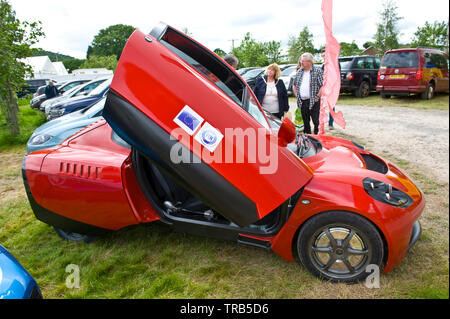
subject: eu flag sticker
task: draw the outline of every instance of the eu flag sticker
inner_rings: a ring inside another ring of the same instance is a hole
[[[174,122],[184,129],[188,134],[192,136],[201,124],[203,123],[204,119],[193,110],[187,105],[186,105],[176,117],[175,116]]]

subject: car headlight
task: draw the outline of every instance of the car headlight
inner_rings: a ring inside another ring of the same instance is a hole
[[[366,192],[373,198],[384,203],[394,206],[399,207],[405,208],[410,206],[413,202],[412,198],[402,191],[393,187],[392,185],[384,183],[374,179],[370,178],[363,179],[363,185]]]
[[[40,134],[33,137],[30,142],[31,145],[40,145],[45,143],[51,139],[53,138],[53,136],[45,134]]]

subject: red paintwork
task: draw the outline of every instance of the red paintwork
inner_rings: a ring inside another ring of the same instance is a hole
[[[155,39],[150,43],[145,40],[146,35],[139,31],[135,31],[128,41],[119,61],[110,89],[122,96],[166,131],[170,133],[180,127],[173,121],[185,105],[189,106],[225,136],[218,148],[226,144],[232,146],[233,154],[244,154],[244,164],[229,164],[225,160],[209,165],[250,199],[257,204],[258,214],[262,218],[284,202],[311,179],[312,174],[309,168],[301,161],[284,148],[273,146],[277,153],[278,167],[277,174],[259,175],[260,169],[269,165],[258,161],[260,157],[256,156],[256,163],[249,163],[249,151],[243,145],[240,149],[233,141],[227,140],[231,137],[226,134],[226,128],[254,129],[255,133],[259,135],[262,140],[266,140],[267,151],[272,143],[278,143],[277,139],[270,139],[271,134],[269,130],[257,131],[263,127],[246,112],[205,77],[160,43]],[[191,137],[188,144],[183,138],[180,142],[200,158],[204,149],[202,145]],[[257,184],[251,183],[255,176],[260,176]],[[258,142],[256,146],[256,154],[261,150]],[[296,178],[292,178],[292,172],[296,172]],[[179,139],[178,135],[172,134],[175,138]]]
[[[262,175],[257,172],[260,164],[212,164],[214,168],[256,203],[261,217],[282,203],[306,184],[302,195],[288,220],[277,235],[271,238],[243,235],[248,237],[271,242],[273,251],[288,261],[293,261],[292,249],[298,231],[304,222],[314,215],[328,211],[348,211],[366,217],[380,230],[388,249],[388,258],[384,271],[388,272],[400,263],[407,251],[413,224],[418,218],[424,207],[423,195],[407,176],[392,164],[388,164],[389,172],[385,175],[367,170],[359,153],[367,153],[346,140],[325,136],[316,136],[323,145],[322,151],[315,156],[301,160],[286,148],[278,146],[277,137],[268,134],[267,143],[272,143],[271,136],[278,149],[278,171],[271,175]],[[89,126],[54,148],[29,154],[25,162],[25,170],[32,194],[37,203],[48,210],[76,221],[111,230],[116,230],[132,225],[151,222],[160,218],[145,198],[137,182],[130,156],[130,150],[111,141],[112,130],[104,119]],[[260,127],[256,121],[201,75],[163,47],[155,40],[150,44],[144,41],[144,35],[136,31],[128,43],[120,60],[111,88],[138,108],[168,132],[177,127],[173,120],[185,104],[192,106],[207,121],[222,131],[227,127],[254,128]],[[362,181],[368,176],[390,184],[407,193],[415,202],[408,208],[397,208],[374,200],[364,192]],[[308,206],[301,202],[306,199],[311,202]]]

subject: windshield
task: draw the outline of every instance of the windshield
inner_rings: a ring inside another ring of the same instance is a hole
[[[348,58],[344,59],[339,59],[340,68],[341,70],[346,69],[351,69],[352,67],[353,58]]]
[[[415,51],[404,51],[402,52],[395,52],[389,53],[385,55],[381,62],[381,67],[388,68],[414,68],[418,67],[418,53]]]
[[[78,89],[80,85],[79,85],[77,86],[76,86],[69,90],[64,92],[63,95],[64,96],[69,96],[77,90],[78,90]]]
[[[89,93],[89,96],[93,96],[101,94],[105,89],[109,87],[112,81],[112,78],[111,78],[102,83],[94,89]]]

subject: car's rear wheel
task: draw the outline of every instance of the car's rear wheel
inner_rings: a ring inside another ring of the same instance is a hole
[[[76,233],[57,228],[56,227],[54,228],[56,232],[62,239],[75,242],[82,242],[89,243],[94,241],[98,238],[97,237],[89,235]]]
[[[434,96],[435,88],[433,83],[429,83],[427,87],[426,91],[421,94],[421,98],[424,100],[431,100]]]
[[[314,275],[322,279],[334,282],[355,283],[364,280],[371,272],[366,268],[370,265],[375,265],[381,268],[383,263],[384,248],[383,241],[376,227],[369,221],[363,217],[352,213],[338,211],[322,213],[317,215],[308,220],[302,227],[297,238],[297,251],[300,262],[304,265],[306,269]]]
[[[368,97],[370,94],[370,86],[369,82],[365,81],[362,81],[355,93],[356,97],[363,98]]]

